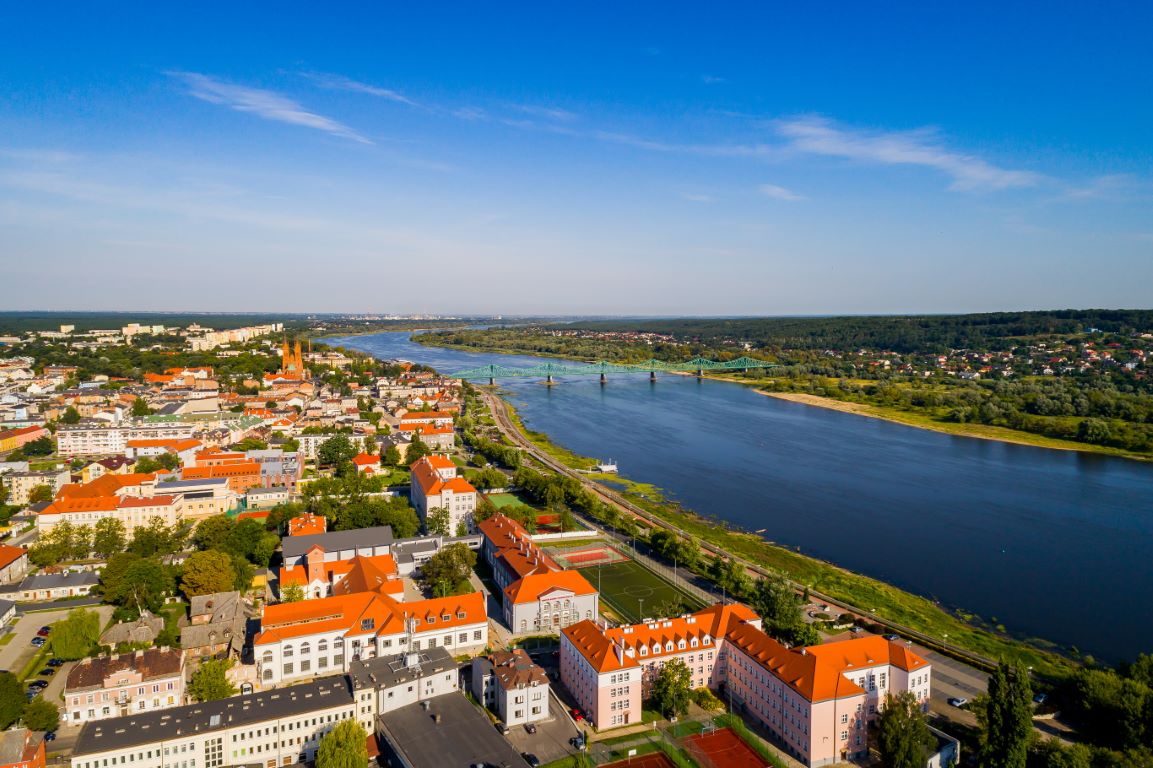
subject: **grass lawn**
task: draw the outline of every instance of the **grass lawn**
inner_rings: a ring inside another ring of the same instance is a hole
[[[522,505],[531,507],[532,505],[518,495],[510,493],[498,493],[496,494],[488,494],[487,498],[498,510],[506,507],[513,506]]]
[[[679,601],[693,609],[703,607],[698,600],[634,561],[626,561],[602,566],[593,566],[581,570],[582,574],[593,585],[600,584],[602,602],[626,621],[637,622],[647,616],[653,616],[658,607],[668,602]]]

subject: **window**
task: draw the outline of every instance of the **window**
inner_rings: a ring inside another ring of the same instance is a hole
[[[294,649],[292,645],[287,645],[283,647],[282,656],[285,658],[290,658],[294,656]]]
[[[290,662],[283,665],[283,675],[292,675],[294,671],[294,664]]]
[[[303,655],[309,655],[311,651],[311,648],[309,643],[306,642],[301,645],[300,652]]]
[[[323,639],[318,642],[317,649],[317,653],[326,653],[328,649],[328,641]]]
[[[361,620],[361,631],[367,631],[375,629],[375,618],[366,618]]]

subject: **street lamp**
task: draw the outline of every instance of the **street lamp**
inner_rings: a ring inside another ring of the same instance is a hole
[[[640,619],[643,623],[644,618],[644,614],[643,609],[644,598],[638,598],[639,606]]]

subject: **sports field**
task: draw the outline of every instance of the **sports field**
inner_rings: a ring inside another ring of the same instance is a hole
[[[683,743],[685,749],[697,764],[704,768],[764,768],[766,762],[729,727],[708,733],[704,733],[686,738]]]
[[[661,752],[653,752],[647,754],[619,761],[603,766],[604,768],[676,768],[671,760]]]
[[[657,617],[660,606],[679,601],[688,609],[695,610],[703,606],[699,601],[634,561],[627,560],[611,564],[592,566],[581,570],[582,574],[594,586],[600,586],[602,604],[625,621],[635,623],[646,617]]]
[[[514,494],[508,493],[498,493],[494,494],[487,494],[488,499],[498,510],[508,506],[521,505],[531,506],[525,501]]]

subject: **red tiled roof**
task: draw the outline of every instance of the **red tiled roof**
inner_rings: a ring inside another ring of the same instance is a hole
[[[570,592],[577,596],[594,594],[598,591],[576,570],[531,574],[515,581],[504,589],[506,594],[515,604],[521,604],[534,602],[553,590],[562,590]]]
[[[21,547],[6,545],[0,545],[0,569],[6,568],[20,558],[26,556],[27,551]]]

